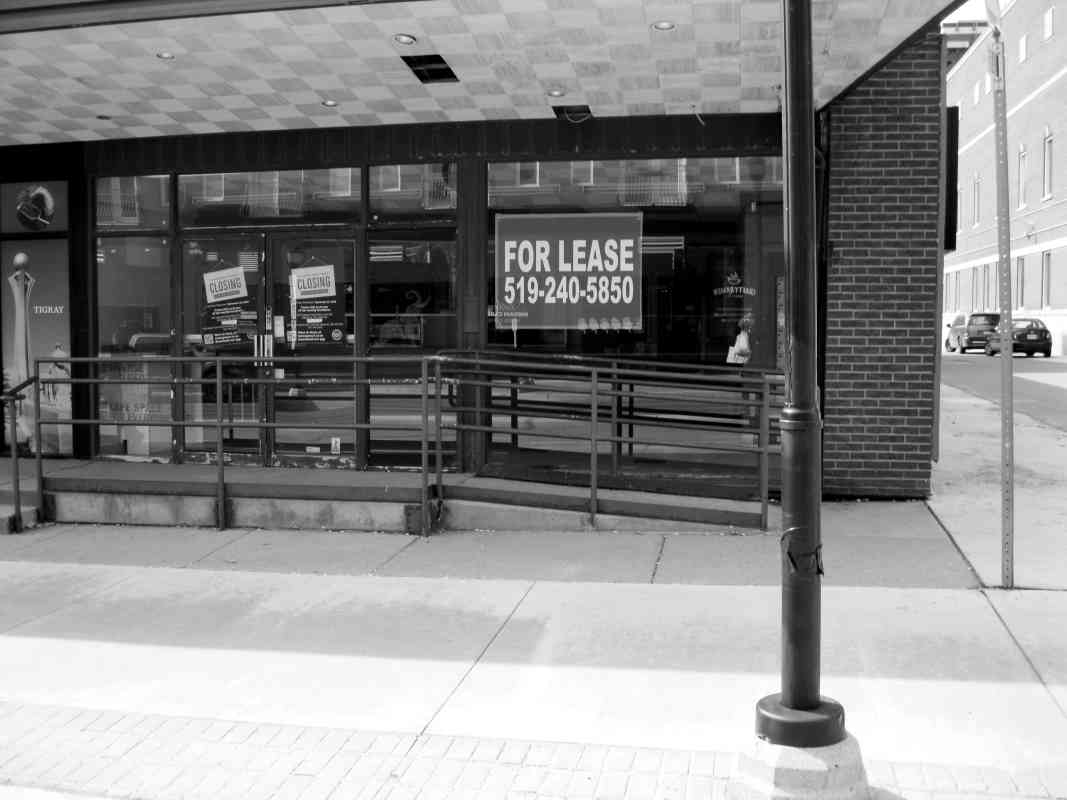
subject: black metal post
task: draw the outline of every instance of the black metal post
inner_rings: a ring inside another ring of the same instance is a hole
[[[782,692],[762,698],[757,704],[756,733],[773,744],[808,748],[833,745],[845,740],[844,711],[839,704],[820,695],[821,550],[820,513],[821,491],[821,421],[816,398],[817,374],[817,295],[814,162],[815,158],[811,27],[811,0],[783,0],[785,71],[783,126],[785,193],[785,252],[788,292],[788,357],[786,361],[786,396],[781,418],[782,462]]]

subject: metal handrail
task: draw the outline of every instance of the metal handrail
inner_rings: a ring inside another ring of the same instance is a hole
[[[227,524],[224,430],[335,430],[339,425],[223,418],[223,389],[244,386],[365,387],[399,384],[415,386],[423,419],[419,437],[421,530],[428,534],[440,509],[445,431],[454,432],[458,448],[465,432],[507,435],[517,447],[520,417],[588,422],[587,432],[522,430],[521,436],[588,442],[590,458],[589,515],[595,524],[601,480],[600,447],[610,447],[612,470],[618,470],[624,447],[632,457],[638,446],[666,446],[677,451],[752,453],[757,454],[762,527],[766,529],[769,486],[769,457],[781,450],[772,443],[775,410],[781,405],[783,381],[780,375],[756,370],[702,370],[704,365],[664,364],[568,356],[556,364],[543,357],[524,359],[489,353],[451,351],[434,355],[362,356],[122,356],[43,358],[35,360],[35,375],[14,390],[35,386],[38,508],[43,508],[44,491],[41,430],[44,425],[102,425],[215,429],[216,493],[216,523],[220,529]],[[215,419],[175,419],[173,403],[168,419],[118,420],[99,416],[41,419],[40,406],[42,384],[170,386],[215,386]],[[117,375],[100,377],[93,368],[76,377],[40,377],[41,365],[59,363],[97,367],[131,363],[166,366],[211,365],[216,375],[188,377],[172,368],[170,377]],[[637,435],[637,429],[652,431],[724,431],[753,433],[756,443],[684,440],[663,442]],[[277,377],[272,368],[289,364],[350,364],[353,370],[344,376],[309,375]],[[411,425],[377,422],[351,420],[342,427],[355,431],[411,431]],[[418,377],[371,376],[357,368],[377,365],[418,369]],[[237,365],[267,368],[256,375],[225,375],[225,368]],[[456,387],[473,388],[471,402],[459,403]],[[447,425],[441,415],[446,402],[456,417]],[[511,426],[503,429],[493,422],[499,414],[510,418]],[[556,397],[547,401],[529,395],[549,390]],[[25,397],[8,392],[2,396],[10,404]],[[431,434],[430,402],[436,403]],[[694,392],[692,398],[679,398],[679,392]],[[529,378],[534,383],[518,385],[519,378]]]
[[[642,383],[662,389],[664,378],[671,387],[742,394],[723,404],[753,410],[756,419],[744,424],[747,413],[742,413],[742,426],[728,426],[731,431],[753,432],[755,444],[671,442],[672,449],[729,452],[753,452],[757,454],[761,529],[768,528],[769,457],[782,451],[772,442],[773,411],[782,405],[784,381],[780,375],[766,373],[743,376],[732,372],[715,374],[681,374],[667,370],[636,369],[613,362],[606,366],[598,361],[582,365],[575,357],[567,363],[553,365],[516,358],[503,359],[476,353],[464,355],[452,351],[438,357],[467,386],[476,388],[474,405],[451,402],[457,418],[453,430],[488,433],[491,442],[494,434],[509,434],[513,445],[518,445],[518,416],[531,418],[588,421],[587,435],[557,431],[522,430],[523,437],[590,442],[590,520],[595,526],[600,480],[599,443],[610,444],[613,469],[617,469],[623,445],[632,453],[637,440],[634,426],[675,430],[713,430],[725,428],[708,422],[708,414],[658,408],[636,413],[635,397],[653,398],[663,403],[663,397],[637,394],[634,387]],[[574,386],[552,385],[551,392],[575,398],[562,401],[519,400],[521,392],[538,392],[537,379],[579,382]],[[599,432],[601,413],[608,411],[611,433],[605,436]],[[517,387],[516,375],[533,375],[534,385]],[[493,417],[498,414],[508,418],[511,426],[502,428],[494,424]],[[689,422],[663,418],[664,413],[691,418]]]
[[[10,389],[0,393],[0,399],[8,413],[10,437],[9,443],[12,465],[11,477],[12,481],[12,497],[13,513],[9,524],[11,533],[18,533],[24,530],[21,499],[21,483],[18,456],[17,425],[17,403],[26,399],[23,390],[35,385],[37,380],[36,376],[31,376]],[[36,513],[40,514],[40,505]]]

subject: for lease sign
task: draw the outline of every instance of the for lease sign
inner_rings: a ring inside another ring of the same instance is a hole
[[[495,239],[495,319],[497,328],[606,330],[640,330],[642,326],[642,280],[641,247],[642,215],[638,213],[603,213],[599,214],[559,214],[497,215]]]

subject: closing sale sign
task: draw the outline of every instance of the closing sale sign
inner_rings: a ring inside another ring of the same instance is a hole
[[[642,326],[642,282],[641,247],[642,215],[638,213],[606,213],[598,214],[497,214],[495,240],[495,316],[497,328],[514,329],[640,330]]]

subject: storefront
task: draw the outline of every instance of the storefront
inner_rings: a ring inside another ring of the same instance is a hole
[[[65,401],[75,419],[98,418],[105,423],[57,429],[47,453],[185,462],[212,459],[218,445],[215,427],[138,427],[137,421],[206,419],[225,404],[224,452],[238,462],[370,468],[399,463],[359,431],[360,423],[405,411],[403,388],[418,377],[414,369],[389,367],[399,390],[372,398],[345,381],[354,376],[346,357],[469,351],[583,356],[724,367],[742,329],[751,346],[747,369],[780,372],[786,364],[781,121],[779,113],[642,113],[637,104],[628,116],[540,118],[359,125],[123,138],[10,146],[0,149],[4,269],[36,277],[32,295],[13,277],[4,316],[5,374],[11,387],[34,358],[69,355],[109,359],[96,376],[159,379],[138,385],[79,386],[41,412],[60,415]],[[818,116],[821,364],[828,492],[922,496],[929,488],[936,312],[944,159],[938,128],[942,113],[940,41],[934,24],[906,41],[824,106]],[[46,229],[7,225],[37,185],[50,188],[55,211]],[[897,388],[876,354],[902,332],[920,345],[903,356],[910,384]],[[625,278],[610,282],[623,239],[636,239]],[[858,341],[855,320],[884,318],[893,309],[893,332],[866,325]],[[229,360],[220,398],[210,359],[222,356]],[[315,378],[305,387],[261,382],[263,368],[274,378]],[[532,273],[508,287],[505,263],[528,266]],[[592,285],[571,280],[592,264],[605,275]],[[538,241],[564,243],[571,249],[558,256],[538,252]],[[498,220],[515,223],[525,240],[498,236]],[[904,85],[917,92],[904,117],[898,100]],[[208,360],[176,366],[164,359],[197,356]],[[763,108],[774,98],[761,88],[752,103]],[[63,314],[63,331],[39,327]],[[628,233],[614,234],[611,219],[625,220]],[[884,287],[908,285],[906,301]],[[68,294],[43,297],[46,282]],[[186,384],[167,386],[176,369]]]

